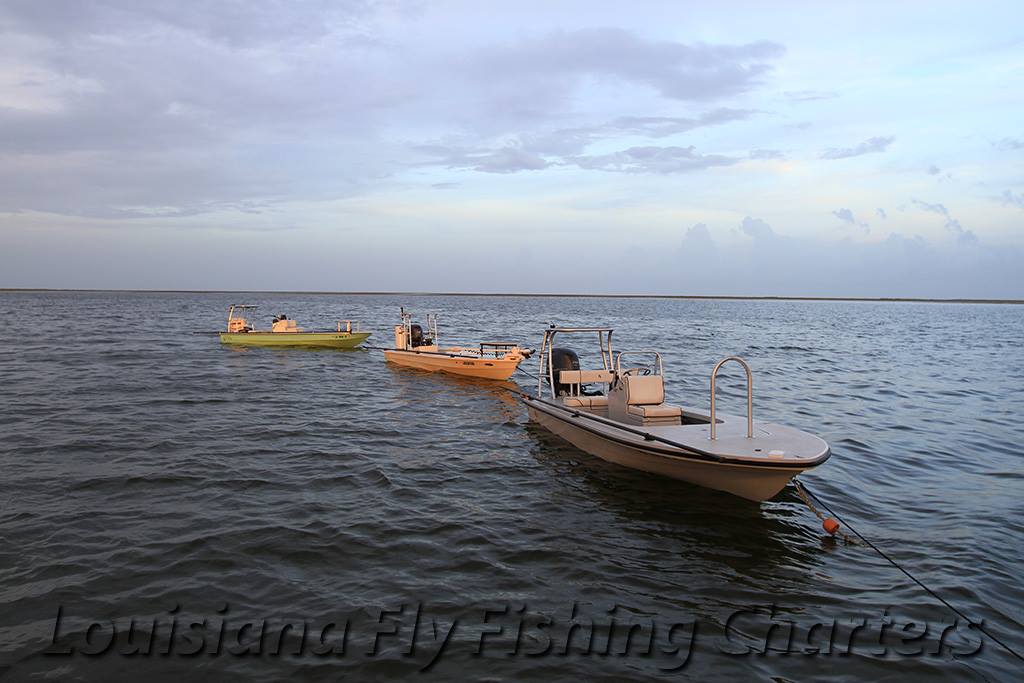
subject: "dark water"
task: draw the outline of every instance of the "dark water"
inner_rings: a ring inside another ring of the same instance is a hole
[[[1020,662],[961,624],[939,639],[956,618],[868,549],[832,542],[790,488],[764,505],[626,470],[593,459],[534,428],[508,393],[492,385],[388,367],[377,351],[235,350],[188,331],[219,328],[232,295],[100,293],[0,293],[0,679],[370,680],[417,673],[440,679],[663,680],[668,678],[1019,680]],[[834,457],[803,481],[916,575],[1018,649],[1024,649],[1024,539],[1022,308],[1012,306],[583,299],[249,295],[266,317],[283,311],[305,323],[357,317],[385,345],[400,304],[441,314],[444,342],[508,337],[535,345],[547,323],[612,325],[619,347],[664,349],[671,399],[705,409],[709,368],[731,352],[749,359],[755,371],[755,415],[814,431],[832,444]],[[734,367],[723,374],[722,410],[742,413],[743,380]],[[348,619],[348,640],[329,630],[325,640],[346,649],[321,657],[313,651],[327,624]],[[481,637],[486,609],[503,634]],[[629,624],[640,625],[628,654],[619,654]],[[263,654],[237,653],[257,640],[265,619]],[[920,633],[926,623],[930,631],[902,646],[892,635]],[[585,652],[590,618],[597,626],[590,654]],[[838,624],[831,652],[824,647],[832,624]],[[373,638],[396,622],[398,635]]]

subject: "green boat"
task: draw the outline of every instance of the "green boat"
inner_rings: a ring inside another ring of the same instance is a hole
[[[235,304],[230,307],[228,319],[227,330],[219,333],[220,341],[226,344],[252,346],[277,347],[308,347],[350,349],[355,348],[370,336],[369,332],[354,330],[350,320],[338,321],[337,330],[304,330],[296,326],[296,321],[282,314],[274,317],[271,330],[256,330],[250,321],[255,315],[256,306]]]

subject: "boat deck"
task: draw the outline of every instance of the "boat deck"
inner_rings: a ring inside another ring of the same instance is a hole
[[[661,425],[645,426],[644,430],[656,436],[698,449],[724,458],[757,461],[771,461],[788,464],[801,465],[822,461],[829,451],[828,444],[818,437],[794,428],[775,423],[754,421],[754,438],[747,438],[745,418],[720,413],[716,439],[710,440],[710,424],[674,425]]]
[[[585,408],[571,407],[531,397],[525,401],[527,405],[543,411],[567,413],[571,416],[579,415],[574,420],[580,428],[623,444],[668,455],[675,453],[682,455],[686,451],[710,459],[755,465],[810,467],[824,462],[830,455],[829,445],[819,437],[795,428],[775,423],[754,421],[753,438],[747,438],[746,418],[722,413],[717,414],[717,439],[710,439],[710,419],[707,414],[684,409],[684,416],[694,423],[677,425],[639,425],[620,423],[593,413]]]

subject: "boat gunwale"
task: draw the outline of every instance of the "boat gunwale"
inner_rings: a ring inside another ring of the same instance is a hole
[[[412,349],[383,349],[383,353],[398,353],[439,356],[454,358],[479,360],[488,362],[499,361],[515,362],[518,364],[522,360],[515,360],[504,357],[498,358],[489,358],[478,355],[457,354],[438,351],[423,351]]]
[[[563,422],[576,426],[594,435],[647,454],[684,460],[735,466],[764,467],[776,469],[788,469],[800,472],[820,465],[831,457],[831,447],[826,443],[824,452],[816,458],[795,463],[766,460],[750,460],[707,452],[692,446],[670,446],[671,450],[648,444],[647,439],[664,442],[669,440],[651,433],[635,429],[627,425],[621,425],[605,418],[575,409],[566,408],[532,395],[522,392],[519,399],[528,407],[538,402],[573,417],[590,419],[615,429],[644,437],[645,441],[638,443],[592,428],[581,422],[572,422],[562,417],[556,412],[534,405],[535,409]]]
[[[277,332],[270,330],[250,330],[246,332],[238,332],[218,331],[222,335],[234,335],[238,336],[261,335],[297,336],[314,334],[319,335],[335,335],[341,337],[350,337],[364,335],[368,338],[373,332],[355,331],[351,332],[331,330],[304,330],[292,332]]]
[[[353,350],[360,349],[372,333],[364,331],[356,332],[338,332],[333,330],[314,332],[275,332],[269,331],[253,332],[219,332],[219,340],[222,345],[259,348],[315,348]]]

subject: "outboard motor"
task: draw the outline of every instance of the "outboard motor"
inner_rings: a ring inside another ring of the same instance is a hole
[[[410,324],[410,347],[415,348],[421,346],[428,346],[432,344],[432,340],[424,336],[422,327],[418,324]]]
[[[554,388],[556,396],[561,396],[570,393],[570,386],[558,381],[560,371],[565,370],[580,370],[580,365],[578,356],[573,350],[566,348],[551,348],[551,369],[555,380]]]

